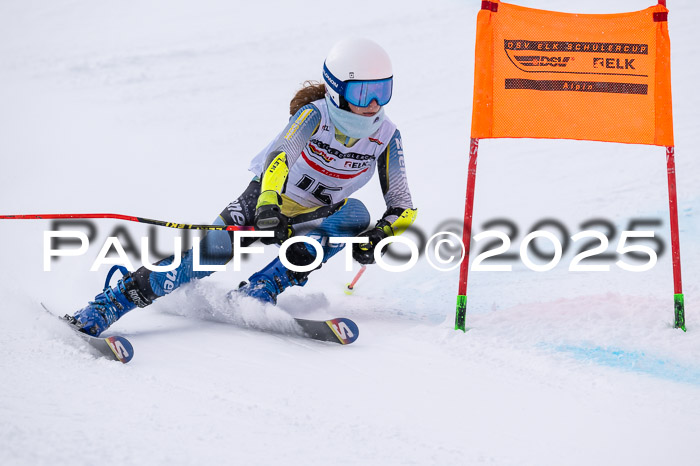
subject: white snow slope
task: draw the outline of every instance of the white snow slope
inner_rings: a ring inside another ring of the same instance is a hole
[[[560,264],[549,272],[534,272],[514,258],[512,272],[471,272],[469,286],[468,333],[453,330],[458,271],[437,272],[422,258],[410,272],[390,273],[371,266],[351,297],[342,288],[353,276],[338,257],[314,274],[308,286],[285,291],[276,310],[250,304],[244,311],[227,305],[224,294],[276,255],[274,247],[244,263],[242,272],[230,268],[126,316],[109,330],[128,337],[136,347],[133,362],[124,365],[98,357],[38,305],[43,301],[60,313],[76,311],[101,290],[108,265],[88,271],[103,244],[117,227],[136,243],[150,231],[140,224],[100,220],[87,255],[54,259],[51,272],[43,272],[43,232],[52,226],[45,220],[0,220],[0,464],[174,464],[697,465],[700,430],[700,274],[699,259],[700,165],[697,155],[700,57],[696,43],[700,6],[692,0],[669,0],[675,131],[682,260],[688,332],[672,329],[673,293],[664,148],[567,141],[515,140],[481,141],[473,233],[485,230],[490,219],[510,219],[520,231],[511,234],[511,253],[537,222],[549,218],[561,222],[572,236],[595,218],[615,226],[607,252],[614,252],[621,232],[635,218],[661,222],[653,229],[666,247],[651,271],[624,272],[609,258],[610,272],[568,272],[568,266],[581,244],[569,246]],[[323,58],[333,42],[348,35],[372,37],[389,51],[395,67],[395,94],[386,111],[402,130],[409,181],[419,213],[418,227],[428,236],[440,228],[454,228],[463,214],[472,95],[475,20],[480,0],[305,2],[166,1],[4,0],[0,5],[0,214],[111,212],[177,222],[208,223],[247,186],[247,162],[286,124],[288,99],[305,79],[319,79]],[[314,318],[346,316],[359,323],[361,338],[345,347],[251,329],[286,321],[288,314]],[[653,3],[640,0],[572,2],[521,0],[519,5],[581,13],[607,13],[640,10]],[[377,219],[385,209],[376,180],[358,194]],[[176,230],[159,229],[155,240],[160,251],[171,250]]]

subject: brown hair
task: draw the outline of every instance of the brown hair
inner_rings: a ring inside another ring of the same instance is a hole
[[[325,84],[310,80],[308,80],[303,83],[302,88],[297,91],[290,103],[290,115],[294,115],[302,107],[314,101],[324,98],[326,92],[325,88]]]

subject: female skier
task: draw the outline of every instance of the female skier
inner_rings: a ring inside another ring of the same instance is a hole
[[[384,106],[391,100],[393,84],[392,66],[387,53],[375,42],[365,39],[351,39],[334,44],[324,63],[322,84],[307,82],[291,101],[289,123],[274,141],[253,159],[249,169],[256,175],[241,196],[226,207],[215,221],[216,225],[253,226],[256,231],[273,232],[272,237],[259,238],[265,244],[280,244],[291,237],[302,232],[323,244],[323,263],[343,249],[344,244],[330,244],[327,239],[331,237],[368,237],[367,243],[353,244],[353,258],[362,264],[374,263],[374,248],[384,238],[402,232],[414,221],[416,213],[407,184],[400,132],[384,112]],[[133,273],[120,266],[114,266],[108,274],[103,292],[68,320],[87,334],[97,336],[129,311],[137,307],[144,307],[183,284],[210,275],[211,271],[194,271],[192,249],[182,256],[181,265],[169,272],[154,272],[142,267]],[[295,272],[286,268],[278,257],[239,286],[236,292],[276,305],[277,296],[288,287],[305,285],[311,272]],[[200,263],[204,265],[223,265],[233,256],[232,233],[227,231],[211,231],[203,238]],[[388,209],[374,226],[368,229],[371,216],[362,202],[349,196],[368,182],[376,170]],[[310,245],[299,241],[288,248],[286,257],[293,265],[302,266],[313,264],[317,251]],[[113,289],[109,285],[111,277],[117,269],[124,275]],[[258,238],[241,238],[241,245],[248,246]],[[172,264],[172,256],[157,263],[162,266]]]

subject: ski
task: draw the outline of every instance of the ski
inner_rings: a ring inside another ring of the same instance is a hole
[[[302,330],[304,336],[316,340],[337,343],[345,345],[353,343],[359,337],[359,328],[352,320],[345,318],[337,318],[324,321],[295,318],[295,321]]]
[[[359,329],[356,323],[346,318],[338,318],[326,320],[314,320],[298,318],[293,318],[300,330],[299,335],[313,340],[336,343],[344,345],[353,343],[359,336]],[[79,331],[77,327],[70,322],[72,318],[68,315],[61,317],[53,313],[45,304],[41,303],[42,307],[50,314],[65,323],[81,338],[89,345],[94,348],[102,355],[110,359],[127,363],[133,358],[134,352],[133,347],[127,339],[121,336],[95,337]]]
[[[120,336],[100,337],[95,337],[82,332],[74,325],[71,322],[72,317],[68,315],[61,317],[52,312],[41,302],[41,306],[50,314],[65,323],[90,346],[95,349],[106,358],[121,362],[125,364],[129,362],[133,358],[134,352],[133,347],[129,341],[125,338]]]

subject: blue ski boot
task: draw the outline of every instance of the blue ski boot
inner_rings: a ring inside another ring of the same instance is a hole
[[[94,336],[98,336],[111,325],[132,309],[149,305],[152,301],[146,298],[138,289],[127,269],[121,266],[116,265],[109,270],[103,292],[98,295],[84,308],[75,313],[73,317],[67,316],[69,322],[77,326],[81,332]],[[124,275],[113,289],[109,285],[111,277],[117,269]]]
[[[242,282],[240,286],[236,292],[252,297],[267,303],[276,304],[278,295],[291,286],[303,286],[307,283],[309,272],[295,272],[288,269],[282,264],[278,257],[264,268],[251,276],[247,282]]]

